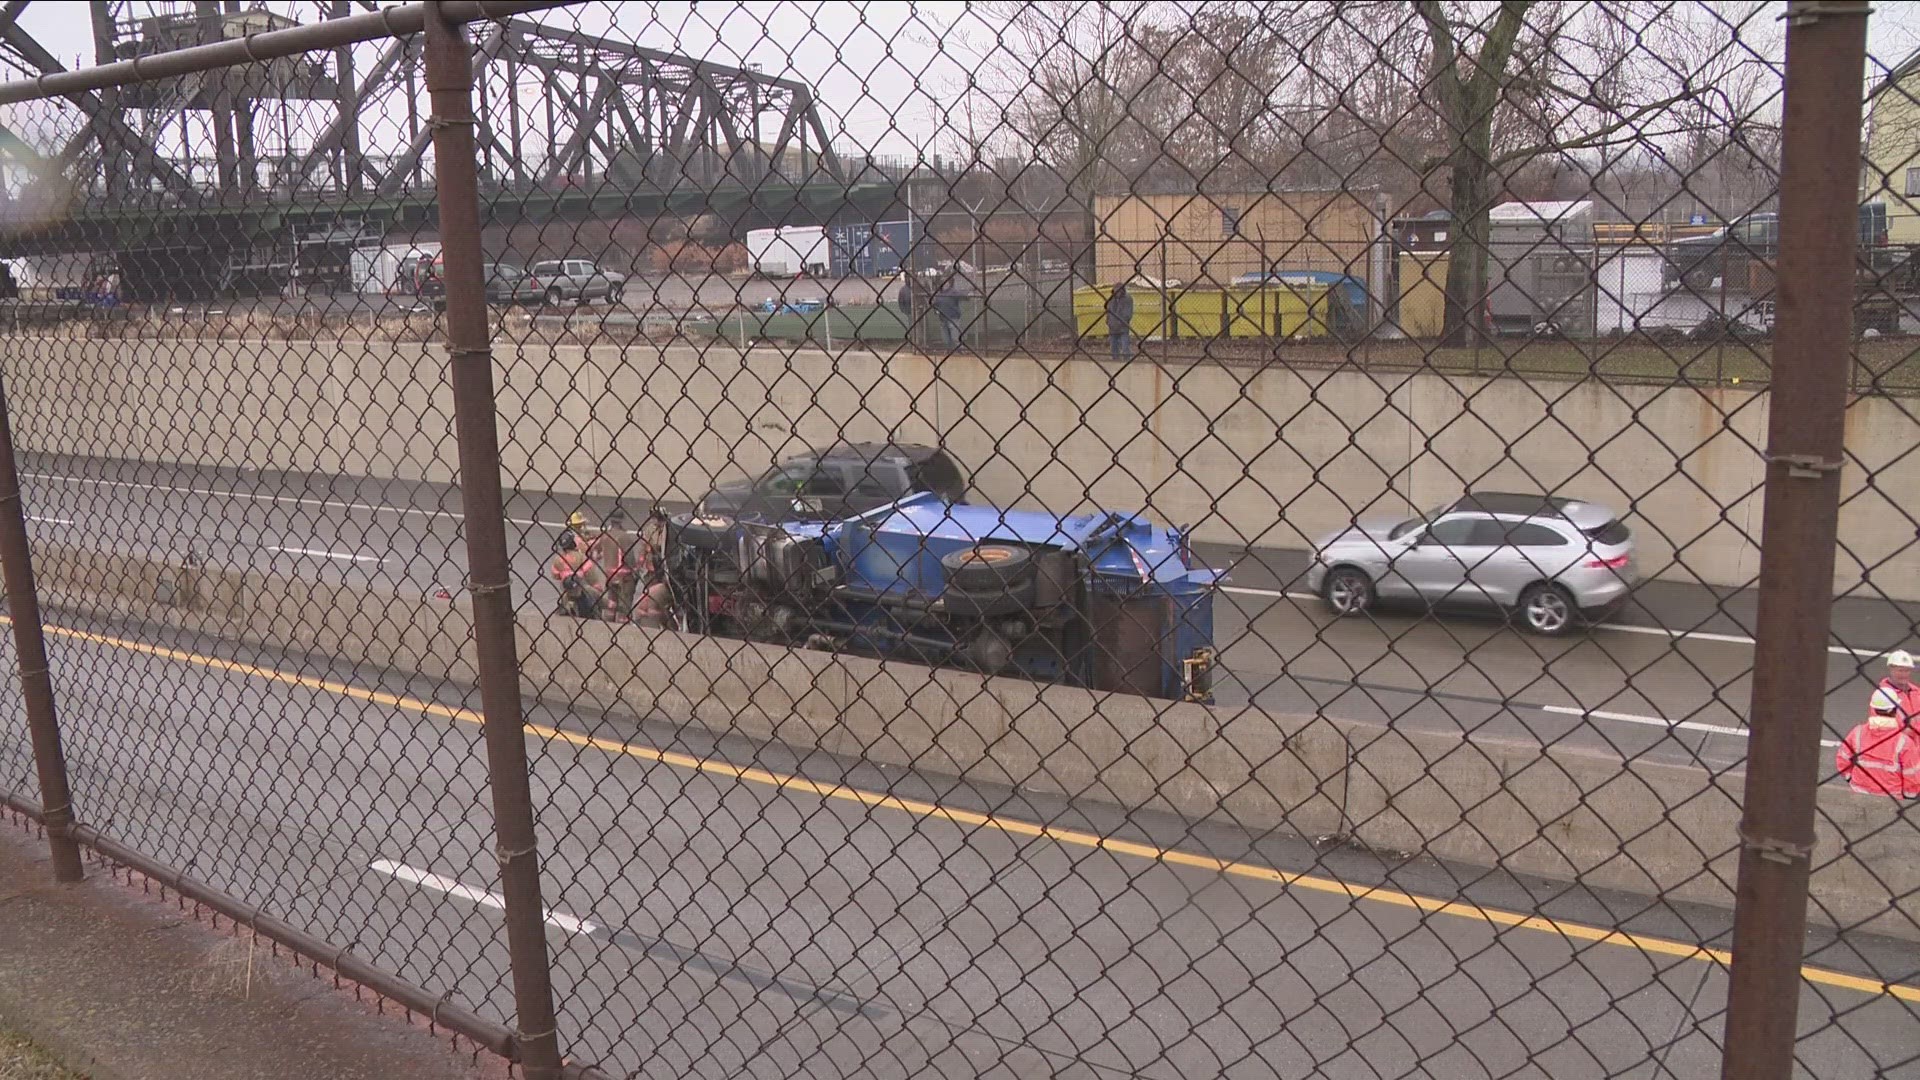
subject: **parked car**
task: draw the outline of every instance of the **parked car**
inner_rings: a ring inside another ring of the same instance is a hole
[[[1590,502],[1541,494],[1471,493],[1428,514],[1404,519],[1362,522],[1317,541],[1307,583],[1338,615],[1364,615],[1379,601],[1408,601],[1431,607],[1468,607],[1509,612],[1530,632],[1550,636],[1568,633],[1584,618],[1597,619],[1625,600],[1639,581],[1631,532],[1610,508]]]
[[[861,443],[843,444],[794,456],[777,464],[759,476],[722,482],[700,502],[695,515],[768,523],[807,520],[838,520],[876,508],[918,492],[932,492],[950,504],[963,501],[968,485],[964,472],[942,448],[913,444]]]
[[[1698,342],[1727,341],[1731,340],[1754,341],[1762,339],[1771,333],[1771,310],[1763,317],[1756,309],[1730,314],[1714,312],[1708,314],[1687,332],[1687,339]]]
[[[558,303],[564,300],[586,301],[604,297],[610,303],[619,303],[627,279],[624,274],[599,268],[590,261],[574,259],[535,262],[529,269],[530,274],[541,283],[545,302]]]
[[[545,284],[521,267],[505,264],[487,264],[484,268],[487,300],[491,303],[506,305],[534,305],[543,301],[545,294]]]
[[[487,302],[497,304],[538,304],[544,300],[545,294],[541,283],[520,267],[501,263],[485,263],[482,267]],[[429,264],[429,271],[421,276],[417,292],[420,297],[443,304],[445,297],[445,282],[439,275],[440,262],[436,259]]]

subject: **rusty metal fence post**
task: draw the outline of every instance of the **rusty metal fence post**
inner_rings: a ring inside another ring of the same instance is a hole
[[[482,698],[484,731],[522,1068],[529,1080],[557,1080],[560,1061],[540,880],[540,861],[531,798],[502,495],[489,322],[484,292],[471,53],[463,26],[446,20],[437,3],[430,4],[425,23],[425,76],[429,88],[446,305],[446,335],[454,406],[476,652],[476,671]]]
[[[75,882],[83,878],[81,858],[72,831],[74,821],[70,791],[42,625],[4,386],[0,381],[0,565],[15,642],[18,673],[42,803],[43,822],[50,849],[56,881]]]
[[[1783,1079],[1792,1074],[1811,867],[1831,613],[1851,336],[1867,4],[1789,2],[1784,99],[1777,327],[1773,363],[1756,642],[1723,1071],[1725,1080]]]

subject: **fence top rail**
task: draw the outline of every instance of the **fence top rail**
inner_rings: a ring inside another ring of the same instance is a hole
[[[364,41],[419,33],[425,24],[427,4],[413,3],[290,28],[260,32],[237,38],[68,71],[51,72],[34,78],[0,83],[0,103],[9,104],[75,94],[344,46]],[[455,23],[500,19],[561,6],[565,0],[446,0],[438,5],[443,17]]]

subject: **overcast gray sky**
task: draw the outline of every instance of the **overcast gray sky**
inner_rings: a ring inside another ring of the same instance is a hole
[[[851,2],[744,0],[593,2],[537,15],[541,20],[731,64],[758,63],[768,72],[800,79],[812,85],[841,148],[909,155],[952,130],[939,105],[958,96],[983,49],[991,47],[991,26],[979,11],[959,2],[909,3],[898,0]],[[81,4],[39,0],[28,7],[20,22],[65,63],[91,63],[92,42]],[[1870,24],[1870,52],[1879,71],[1920,47],[1920,4],[1879,4]],[[311,21],[323,7],[313,2],[274,2],[269,7]],[[1770,25],[1783,4],[1773,4],[1754,23]],[[943,34],[942,28],[959,24],[960,32]],[[369,63],[377,45],[363,48]],[[135,3],[136,12],[157,6]]]

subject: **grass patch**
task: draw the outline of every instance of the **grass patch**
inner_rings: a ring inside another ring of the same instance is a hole
[[[1427,371],[1458,375],[1515,376],[1574,379],[1595,377],[1611,381],[1765,386],[1770,382],[1773,342],[1764,340],[1684,341],[1658,343],[1641,339],[1582,340],[1516,339],[1493,342],[1481,348],[1442,348],[1431,342],[1368,340],[1346,345],[1325,341],[1272,342],[1195,340],[1139,343],[1140,357],[1172,363],[1213,362],[1315,368],[1341,367],[1396,372]],[[1855,340],[1852,351],[1851,384],[1855,390],[1906,393],[1920,392],[1920,337],[1879,337]],[[1071,351],[1103,359],[1104,338]]]
[[[66,1068],[30,1041],[10,1032],[0,1031],[0,1080],[87,1080],[86,1075]]]

